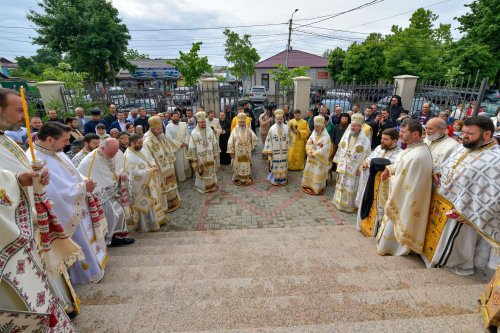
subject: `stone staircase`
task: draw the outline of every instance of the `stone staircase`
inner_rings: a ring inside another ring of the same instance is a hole
[[[487,281],[476,276],[461,277],[440,269],[426,269],[419,257],[381,257],[375,253],[375,240],[364,238],[353,226],[333,226],[254,229],[190,232],[162,232],[136,235],[136,244],[125,248],[111,248],[106,275],[100,284],[75,287],[82,300],[82,312],[75,322],[80,332],[380,332],[483,332],[477,301]]]

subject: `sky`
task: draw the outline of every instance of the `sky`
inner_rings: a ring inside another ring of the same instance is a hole
[[[468,8],[463,6],[473,0],[384,0],[367,7],[343,13],[369,2],[371,0],[311,0],[307,1],[291,0],[255,0],[251,1],[227,0],[151,0],[147,1],[131,0],[112,0],[113,5],[118,9],[120,17],[127,26],[132,37],[128,47],[147,54],[152,58],[174,59],[180,51],[188,52],[193,42],[203,42],[199,55],[207,56],[210,64],[222,66],[227,65],[224,55],[224,26],[242,35],[249,34],[253,45],[263,60],[286,49],[288,37],[288,23],[295,9],[291,39],[291,47],[295,50],[321,55],[325,50],[340,47],[345,49],[354,41],[361,41],[371,32],[389,34],[392,25],[408,26],[412,12],[421,7],[428,9],[439,16],[436,25],[440,23],[451,24],[453,39],[461,38],[458,29],[458,21],[453,18],[466,14]],[[0,57],[12,59],[17,56],[32,56],[40,46],[32,44],[30,38],[36,35],[31,22],[27,20],[26,13],[31,9],[39,11],[36,1],[22,0],[2,0],[2,17],[0,21]]]

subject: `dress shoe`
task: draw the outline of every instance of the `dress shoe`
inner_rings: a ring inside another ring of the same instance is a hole
[[[135,241],[135,239],[131,238],[113,238],[110,245],[113,246],[123,246],[133,244]]]

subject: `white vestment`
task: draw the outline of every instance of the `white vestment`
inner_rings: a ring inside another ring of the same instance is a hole
[[[71,160],[71,161],[75,167],[78,167],[80,163],[83,159],[83,158],[90,153],[83,149],[75,155]]]
[[[211,121],[207,116],[206,121],[206,128],[212,128],[217,141],[217,143],[219,146],[219,151],[220,149],[219,138],[221,134],[222,130],[218,118],[213,118]],[[217,153],[217,156],[215,157],[216,167],[217,170],[220,170],[220,156],[219,158],[220,153]]]
[[[380,144],[372,152],[363,162],[370,166],[371,159],[378,158],[384,158],[390,160],[393,164],[398,154],[403,150],[396,145],[396,146],[390,149],[382,149]],[[370,169],[369,167],[361,172],[358,191],[356,198],[356,207],[361,208],[361,204],[370,173]],[[381,221],[383,215],[383,208],[386,200],[377,200],[377,216],[379,216]],[[361,223],[361,219],[360,215],[361,211],[359,210],[357,214],[357,227],[360,231]],[[384,182],[379,185],[384,186],[389,184],[386,182]],[[378,225],[379,222],[377,218],[374,225]]]
[[[269,129],[262,153],[270,156],[270,172],[267,178],[270,183],[274,185],[286,185],[288,182],[288,151],[292,144],[292,139],[289,127],[285,124],[280,124],[276,123]]]
[[[389,196],[384,209],[385,214],[377,235],[377,252],[381,255],[389,254],[394,255],[407,255],[412,250],[417,253],[422,254],[428,218],[432,186],[432,174],[433,170],[432,157],[428,148],[422,141],[408,146],[405,150],[398,155],[394,163],[386,167],[390,171],[389,186]]]
[[[426,138],[424,141],[427,144],[432,155],[434,168],[435,168],[445,161],[459,145],[457,141],[449,137],[445,134],[444,136],[436,140],[431,141]]]
[[[342,211],[353,212],[357,209],[355,203],[359,182],[359,167],[363,161],[370,152],[371,142],[362,129],[359,134],[354,137],[350,127],[344,132],[332,162],[337,163],[337,177],[334,196],[332,202],[335,207]]]
[[[131,196],[131,206],[133,222],[137,225],[138,232],[158,231],[161,224],[165,224],[166,220],[165,212],[162,207],[162,205],[159,179],[156,174],[152,169],[156,165],[153,159],[140,151],[136,151],[129,147],[124,154],[125,164],[125,168],[129,182],[129,192]]]
[[[329,171],[332,164],[330,160],[330,156],[333,150],[333,145],[325,127],[319,135],[315,129],[307,141],[305,149],[307,155],[307,159],[303,174],[301,185],[302,187],[309,188],[316,194],[322,194],[326,186],[326,182],[328,178]],[[314,155],[313,159],[308,155]]]
[[[0,277],[0,311],[28,312],[38,314],[51,314],[58,320],[57,325],[50,329],[45,329],[44,332],[74,332],[75,328],[63,309],[72,305],[73,292],[66,273],[56,277],[46,271],[39,253],[38,241],[39,237],[38,233],[34,226],[36,218],[32,188],[19,187],[16,174],[23,171],[29,171],[31,167],[23,152],[15,142],[0,133]],[[0,327],[5,324],[3,315],[0,319]]]
[[[122,189],[122,181],[120,175],[123,174],[124,159],[122,151],[118,151],[114,158],[109,159],[104,156],[100,147],[87,155],[81,162],[77,169],[84,176],[91,179],[96,183],[96,187],[94,191],[101,203],[104,210],[108,226],[108,232],[106,238],[107,244],[110,244],[113,236],[124,238],[128,234],[126,222],[126,210],[129,207],[123,207],[120,202],[120,198]]]
[[[196,177],[195,186],[198,192],[203,193],[214,192],[218,190],[215,159],[218,153],[220,153],[220,149],[212,129],[203,128],[203,129],[198,126],[192,131],[187,154],[187,158],[192,161],[195,166]]]
[[[85,257],[85,261],[74,264],[69,270],[72,284],[82,284],[92,282],[97,283],[104,277],[104,270],[107,260],[106,245],[104,239],[105,231],[105,220],[102,227],[95,229],[90,216],[90,211],[88,206],[85,179],[77,170],[67,156],[63,152],[55,153],[51,152],[36,144],[35,154],[36,158],[46,162],[50,175],[50,182],[46,188],[49,199],[54,203],[53,210],[64,227],[67,234],[81,247]],[[31,160],[31,155],[27,154],[28,159]]]
[[[422,256],[428,267],[443,267],[457,274],[464,275],[474,274],[474,267],[496,269],[499,263],[500,231],[500,203],[499,199],[500,187],[500,147],[494,143],[472,151],[460,145],[441,166],[441,181],[438,190],[440,195],[453,204],[453,208],[461,215],[458,219],[448,218],[431,261],[429,262],[426,257]],[[468,223],[456,221],[463,220]]]
[[[189,141],[190,136],[185,122],[180,122],[180,121],[176,124],[170,122],[166,127],[165,135],[170,144],[175,156],[175,170],[176,176],[178,181],[186,181],[186,179],[192,177],[192,173],[191,166],[188,159],[186,157]],[[185,144],[184,148],[181,144]]]
[[[255,134],[251,129],[246,127],[242,128],[238,125],[231,133],[228,142],[227,153],[235,155],[232,160],[233,180],[238,180],[242,182],[250,181],[251,177],[251,155],[257,144],[257,138]]]
[[[145,134],[142,152],[146,155],[150,156],[155,162],[159,169],[158,173],[156,175],[160,182],[160,186],[162,205],[167,213],[176,210],[180,205],[180,201],[176,179],[174,163],[176,158],[168,141],[164,134],[156,135],[150,130]]]

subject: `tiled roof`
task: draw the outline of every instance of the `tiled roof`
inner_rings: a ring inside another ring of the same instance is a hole
[[[293,68],[303,66],[308,66],[311,68],[326,68],[328,64],[328,59],[324,57],[320,56],[297,50],[290,50],[288,56],[288,67]],[[256,64],[254,68],[275,68],[275,65],[280,64],[285,65],[286,61],[286,57],[287,51],[285,50],[275,55]]]

